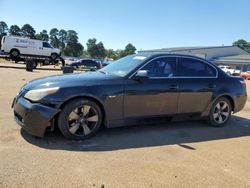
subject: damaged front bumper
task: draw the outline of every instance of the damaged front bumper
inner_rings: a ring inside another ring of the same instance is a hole
[[[16,97],[13,102],[12,107],[14,110],[14,118],[19,125],[25,130],[32,135],[40,137],[43,137],[45,131],[47,127],[51,126],[53,118],[60,110],[61,109],[57,109],[50,107],[44,105],[39,103],[32,103],[24,98],[22,97]]]

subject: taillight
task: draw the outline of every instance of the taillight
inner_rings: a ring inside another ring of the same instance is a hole
[[[242,83],[243,88],[246,88],[246,82],[244,81],[240,81],[241,85]]]

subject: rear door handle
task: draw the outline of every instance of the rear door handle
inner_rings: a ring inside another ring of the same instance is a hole
[[[169,87],[170,90],[175,90],[179,89],[179,86],[176,84],[173,84],[169,85]]]

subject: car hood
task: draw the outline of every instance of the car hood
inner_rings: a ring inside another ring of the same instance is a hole
[[[37,89],[49,88],[54,87],[61,87],[59,88],[66,87],[84,86],[99,85],[106,83],[104,82],[109,82],[110,80],[119,79],[119,77],[117,76],[105,74],[98,71],[95,72],[79,73],[60,75],[44,77],[30,81],[22,87],[26,90]]]

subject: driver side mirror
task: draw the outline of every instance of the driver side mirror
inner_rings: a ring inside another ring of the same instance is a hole
[[[140,78],[138,79],[143,78],[148,78],[149,77],[148,72],[147,70],[140,70],[136,73],[135,78]]]

